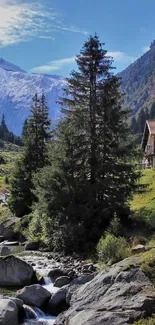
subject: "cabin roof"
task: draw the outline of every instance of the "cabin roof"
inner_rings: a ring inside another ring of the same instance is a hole
[[[155,120],[147,120],[145,124],[144,133],[143,132],[142,143],[142,148],[144,151],[147,144],[148,136],[151,135],[155,135]]]

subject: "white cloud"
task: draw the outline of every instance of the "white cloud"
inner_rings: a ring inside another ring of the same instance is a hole
[[[47,39],[55,40],[55,37],[45,35],[42,35],[38,37],[42,39],[46,39],[49,40]]]
[[[50,61],[50,62],[44,65],[35,67],[31,69],[32,72],[43,73],[48,73],[54,71],[60,70],[64,65],[72,64],[75,63],[75,58],[73,55],[73,57]],[[134,62],[136,58],[133,57],[128,55],[123,52],[107,52],[107,56],[113,57],[113,59],[117,62],[123,62],[130,63]]]
[[[136,58],[125,53],[120,51],[111,51],[106,53],[108,54],[106,55],[113,57],[113,59],[117,62],[122,62],[131,63],[135,61],[136,59]]]
[[[75,27],[76,26],[63,26],[61,23],[59,27],[58,25],[57,28],[63,31],[67,31],[75,33],[80,33],[87,36],[88,34],[89,36],[89,32],[83,29]]]
[[[147,46],[142,48],[142,52],[145,53],[150,50],[150,46]]]
[[[65,58],[63,59],[50,61],[48,64],[36,67],[35,67],[30,71],[34,72],[43,73],[48,73],[54,71],[60,70],[64,65],[68,65],[69,63],[69,65],[73,63],[75,63],[75,57],[71,57],[69,58]]]
[[[27,41],[35,37],[52,39],[54,37],[50,34],[56,31],[68,31],[76,33],[81,33],[85,35],[88,33],[84,30],[73,26],[68,26],[63,23],[63,17],[52,8],[46,8],[43,4],[39,3],[35,0],[31,3],[26,0],[0,0],[0,46],[6,46],[21,42]]]

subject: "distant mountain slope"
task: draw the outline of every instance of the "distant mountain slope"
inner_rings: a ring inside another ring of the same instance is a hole
[[[9,130],[13,131],[16,135],[20,135],[24,121],[29,115],[30,110],[32,102],[32,97],[36,91],[40,95],[44,91],[49,109],[50,114],[50,118],[55,121],[59,115],[60,110],[59,106],[56,102],[62,94],[62,89],[64,88],[65,82],[64,78],[60,76],[55,76],[39,74],[27,73],[23,70],[16,66],[0,58],[0,117],[1,119],[1,114],[5,113],[6,122],[8,126]]]
[[[27,73],[19,67],[0,58],[0,119],[2,113],[4,113],[9,130],[13,131],[16,135],[20,135],[24,121],[29,115],[32,102],[32,97],[36,91],[40,95],[44,91],[49,109],[51,119],[55,122],[60,114],[60,106],[56,103],[59,97],[62,96],[63,90],[66,83],[63,77],[60,76],[40,74]],[[153,41],[150,47],[150,50],[118,75],[122,78],[122,91],[126,93],[125,100],[125,106],[132,110],[134,115],[139,115],[139,112],[148,108],[148,112],[152,107],[152,105],[155,101],[155,41]],[[152,115],[155,119],[155,103],[154,105],[154,114]],[[141,130],[143,127],[143,122],[142,125]]]
[[[127,68],[118,75],[122,78],[122,90],[126,93],[125,102],[126,107],[132,110],[135,115],[141,108],[146,108],[150,109],[153,102],[155,102],[155,41],[153,41],[150,46],[150,50],[141,57]]]

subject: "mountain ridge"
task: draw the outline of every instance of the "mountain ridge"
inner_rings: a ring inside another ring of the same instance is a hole
[[[57,102],[63,93],[63,89],[66,84],[64,76],[35,73],[30,73],[25,71],[19,67],[0,58],[0,110],[1,114],[5,114],[6,121],[9,129],[17,135],[21,135],[22,126],[25,119],[29,116],[33,95],[37,92],[39,96],[44,92],[49,110],[49,115],[54,124],[60,115],[60,107]],[[122,92],[126,94],[124,100],[124,105],[132,111],[132,115],[138,117],[141,110],[146,110],[150,111],[152,106],[155,101],[155,41],[153,41],[150,46],[150,50],[145,53],[128,67],[117,75],[122,78],[122,83],[121,88]]]
[[[39,97],[44,90],[44,92],[49,110],[49,116],[53,122],[59,117],[60,109],[59,105],[57,101],[60,95],[62,97],[63,89],[66,83],[65,79],[61,76],[33,73],[28,73],[23,70],[19,67],[0,58],[0,112],[5,115],[6,121],[9,129],[17,135],[21,135],[22,126],[25,119],[29,116],[32,100],[33,95],[37,92]]]
[[[139,113],[141,109],[146,108],[151,109],[151,105],[155,102],[155,41],[153,41],[150,46],[150,50],[145,53],[139,58],[120,73],[118,74],[122,79],[122,84],[121,89],[125,94],[125,106],[131,110],[134,115]]]

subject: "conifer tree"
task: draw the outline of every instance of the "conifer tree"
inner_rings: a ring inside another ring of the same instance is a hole
[[[9,133],[8,129],[6,125],[5,119],[5,115],[3,113],[2,116],[0,128],[0,135],[3,140],[7,141],[8,139],[8,133]]]
[[[11,210],[19,216],[23,216],[26,212],[27,213],[31,210],[31,206],[35,198],[33,191],[34,188],[33,183],[33,177],[36,172],[41,168],[45,166],[47,162],[47,148],[49,140],[51,136],[50,127],[50,121],[48,117],[48,109],[45,103],[45,98],[44,94],[39,101],[38,96],[36,93],[33,99],[33,103],[31,109],[31,115],[26,124],[26,133],[24,137],[24,152],[21,161],[16,164],[15,170],[12,176],[11,185],[11,193],[10,206]]]
[[[23,127],[22,131],[21,136],[22,141],[24,142],[24,141],[27,136],[27,131],[28,123],[28,119],[25,119],[24,124],[23,122]]]
[[[75,250],[82,249],[86,243],[94,245],[105,228],[106,228],[114,214],[123,214],[123,209],[134,188],[137,175],[131,162],[134,152],[129,139],[130,130],[127,122],[128,118],[128,112],[122,108],[122,98],[119,91],[120,83],[119,78],[113,75],[111,71],[112,67],[112,59],[107,56],[107,51],[105,51],[97,36],[91,37],[85,43],[81,52],[76,58],[78,68],[78,72],[73,71],[67,81],[68,86],[66,90],[66,96],[60,100],[63,116],[63,120],[59,123],[56,134],[55,146],[56,150],[52,163],[51,170],[49,167],[42,170],[36,180],[36,185],[39,202],[38,206],[44,215],[47,214],[47,231],[51,230],[49,237],[53,239],[52,243],[55,249]],[[50,198],[48,193],[51,193]]]

